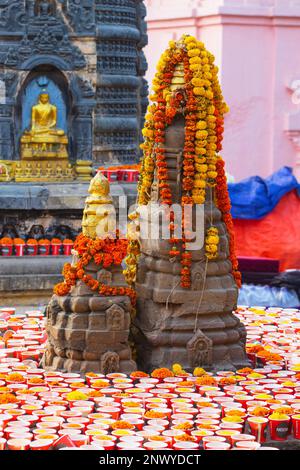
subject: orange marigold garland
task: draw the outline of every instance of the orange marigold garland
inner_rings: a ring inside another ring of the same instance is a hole
[[[217,170],[216,199],[217,205],[221,212],[223,220],[226,225],[229,236],[229,252],[230,258],[232,265],[232,273],[238,286],[241,287],[241,274],[238,269],[238,261],[235,252],[235,245],[234,228],[231,214],[230,213],[231,206],[227,183],[227,180],[225,172],[225,162],[220,158],[217,163]]]
[[[65,264],[63,270],[64,282],[57,284],[54,288],[54,293],[60,296],[64,296],[69,293],[78,280],[82,280],[91,290],[95,291],[104,296],[126,296],[130,297],[132,304],[135,305],[136,299],[136,292],[130,287],[109,286],[101,283],[90,274],[86,274],[85,269],[88,264],[92,261],[104,268],[114,265],[120,266],[126,255],[128,246],[128,240],[119,238],[119,232],[115,238],[98,239],[94,240],[81,234],[77,237],[74,243],[74,249],[79,259],[75,265],[68,263]]]

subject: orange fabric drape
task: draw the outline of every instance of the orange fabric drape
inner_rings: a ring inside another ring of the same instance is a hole
[[[300,199],[296,191],[292,191],[283,197],[273,211],[260,220],[252,220],[234,219],[236,243],[237,256],[244,256],[274,258],[280,260],[280,270],[291,269],[300,269]]]

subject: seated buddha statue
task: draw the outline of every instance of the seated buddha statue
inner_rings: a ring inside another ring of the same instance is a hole
[[[57,107],[50,103],[50,98],[48,93],[44,92],[39,95],[38,103],[32,107],[31,118],[31,128],[25,131],[21,139],[22,149],[22,158],[46,157],[67,158],[67,149],[68,139],[63,130],[57,128]]]

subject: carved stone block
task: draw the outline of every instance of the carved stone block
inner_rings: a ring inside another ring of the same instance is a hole
[[[198,329],[197,331],[187,344],[188,359],[191,367],[195,367],[202,366],[210,367],[212,364],[212,347],[213,343],[212,340],[207,337],[202,331]]]
[[[100,368],[102,373],[104,374],[108,374],[114,372],[118,372],[120,368],[120,363],[119,356],[117,353],[110,351],[106,351],[101,357],[101,364]]]
[[[112,330],[119,331],[124,330],[125,326],[125,321],[124,310],[119,306],[115,304],[115,305],[111,306],[106,312],[106,320],[107,330],[112,331]]]
[[[101,269],[97,274],[97,279],[101,284],[110,285],[112,282],[112,273],[107,270],[103,269]]]

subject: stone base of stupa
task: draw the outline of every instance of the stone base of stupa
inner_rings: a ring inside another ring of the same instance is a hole
[[[113,372],[130,373],[136,369],[136,364],[133,359],[129,342],[129,335],[132,307],[130,299],[126,296],[101,296],[94,293],[83,282],[78,282],[68,296],[53,296],[48,306],[47,313],[47,324],[46,329],[48,336],[48,340],[43,360],[43,368],[50,370],[61,370],[71,372],[83,373],[91,372],[107,374]],[[100,276],[109,277],[108,281],[114,285],[116,280],[121,276],[120,270],[116,268],[113,273],[101,269]]]
[[[238,289],[231,273],[232,267],[228,255],[228,235],[220,213],[216,207],[213,211],[214,225],[218,227],[220,238],[219,255],[217,260],[209,262],[205,273],[205,258],[204,249],[192,252],[191,289],[181,289],[180,284],[180,276],[181,266],[179,262],[170,263],[168,254],[169,246],[168,241],[143,240],[136,287],[138,300],[136,317],[133,330],[137,349],[138,367],[146,372],[158,367],[170,367],[176,362],[189,371],[196,367],[202,367],[208,370],[234,370],[250,365],[245,351],[246,332],[245,327],[233,313],[236,307],[238,295]]]

